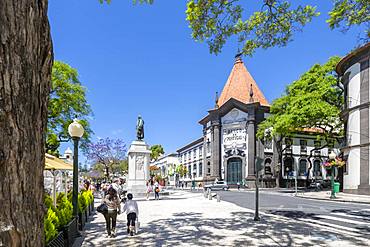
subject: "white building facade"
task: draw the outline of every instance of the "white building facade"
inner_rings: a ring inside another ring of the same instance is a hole
[[[310,150],[319,145],[324,147],[325,143],[316,141],[317,132],[292,133],[292,139],[283,141],[283,151],[280,155],[273,143],[263,143],[255,138],[258,124],[268,117],[270,108],[269,104],[251,75],[246,68],[241,58],[237,56],[231,72],[220,96],[216,96],[215,107],[203,118],[199,122],[203,127],[203,136],[178,150],[180,163],[187,167],[188,173],[183,179],[186,183],[193,180],[201,181],[205,184],[218,180],[225,180],[229,186],[236,186],[238,182],[249,187],[255,187],[256,176],[261,179],[266,187],[289,186],[289,182],[296,177],[300,186],[305,186],[308,180],[315,179],[329,180],[329,173],[321,166],[328,158],[328,153],[333,149],[338,155],[337,145],[331,145],[311,154]],[[263,159],[262,167],[256,174],[255,157]],[[286,141],[290,143],[286,149]]]
[[[369,83],[370,71],[369,67],[370,59],[370,42],[354,51],[342,59],[337,66],[336,70],[341,79],[344,91],[344,107],[341,113],[345,123],[346,141],[345,147],[341,148],[347,162],[344,173],[344,190],[349,192],[363,194],[370,194],[370,162],[369,158],[370,138],[369,132],[370,120],[369,114],[370,90]]]
[[[167,186],[175,186],[178,180],[176,177],[176,173],[175,175],[176,168],[179,164],[179,161],[177,153],[170,153],[170,154],[159,157],[158,159],[150,164],[151,166],[155,166],[159,168],[160,169],[156,172],[159,174],[163,177],[166,178],[167,184]]]
[[[184,146],[177,150],[178,156],[178,160],[180,164],[186,167],[187,173],[183,176],[177,173],[178,181],[186,183],[193,182],[199,182],[203,181],[205,171],[208,171],[209,168],[205,168],[203,164],[204,151],[203,144],[203,137],[202,137]]]

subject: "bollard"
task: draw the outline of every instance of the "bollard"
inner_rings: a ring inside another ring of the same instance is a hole
[[[212,200],[212,195],[213,194],[209,193],[208,198],[210,200]]]
[[[217,194],[217,202],[220,202],[220,196],[221,195]]]

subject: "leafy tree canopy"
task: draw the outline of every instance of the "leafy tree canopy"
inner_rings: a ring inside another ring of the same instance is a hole
[[[220,52],[227,39],[233,36],[237,36],[238,40],[242,45],[242,53],[246,55],[252,55],[258,47],[265,49],[275,46],[284,46],[291,41],[294,32],[301,31],[303,27],[315,17],[320,15],[315,6],[298,4],[294,1],[274,0],[265,0],[261,1],[257,9],[252,9],[251,4],[245,1],[235,0],[188,0],[186,14],[189,25],[192,30],[192,37],[198,41],[205,41],[209,44],[210,52],[216,54]],[[330,12],[328,21],[330,29],[339,28],[349,29],[352,25],[366,25],[366,33],[365,41],[370,39],[370,35],[369,18],[370,18],[369,0],[333,0],[334,6]]]
[[[272,136],[280,135],[285,136],[295,130],[302,130],[305,128],[313,128],[321,132],[317,135],[327,140],[343,135],[343,124],[339,116],[340,111],[343,101],[342,90],[337,84],[337,78],[334,71],[336,65],[340,59],[339,57],[331,57],[328,62],[323,65],[317,64],[313,66],[297,80],[287,87],[286,94],[274,101],[270,109],[271,115],[259,125],[257,135],[260,139],[264,138],[265,130],[271,130]]]
[[[69,124],[73,121],[74,118],[78,118],[80,123],[84,126],[85,132],[81,142],[81,147],[85,148],[87,143],[88,143],[93,132],[91,130],[88,118],[92,113],[91,108],[86,99],[86,88],[82,86],[80,81],[78,79],[78,71],[65,63],[59,61],[55,61],[52,70],[52,84],[48,106],[48,116],[47,135],[46,148],[48,153],[58,155],[58,150],[60,143],[60,139],[69,139],[68,128]]]
[[[154,145],[150,147],[151,152],[151,156],[150,154],[152,160],[157,160],[163,153],[164,155],[164,150],[162,146],[159,144],[155,144],[157,145]]]

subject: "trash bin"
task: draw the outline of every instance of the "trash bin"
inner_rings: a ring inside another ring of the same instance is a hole
[[[337,193],[339,192],[340,184],[339,182],[334,182],[334,192]]]

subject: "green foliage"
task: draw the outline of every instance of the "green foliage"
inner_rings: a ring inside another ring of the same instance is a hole
[[[370,18],[370,0],[335,0],[334,8],[329,13],[330,18],[327,21],[331,29],[337,28],[341,28],[343,31],[347,31],[351,26],[356,25],[364,25],[366,27],[364,41],[367,42],[370,40],[370,24],[369,26]]]
[[[180,175],[180,177],[184,177],[187,173],[188,171],[187,166],[181,164],[177,166],[176,169],[176,173]]]
[[[258,47],[265,49],[276,46],[286,46],[292,39],[294,33],[302,30],[304,26],[311,22],[313,18],[320,15],[315,6],[294,1],[264,0],[253,9],[250,2],[238,0],[188,0],[186,13],[190,28],[192,29],[192,37],[197,41],[206,41],[209,47],[211,53],[219,53],[228,39],[234,36],[238,37],[238,41],[242,46],[242,53],[246,55],[252,55]],[[333,0],[334,4],[333,8],[329,13],[330,18],[327,21],[331,29],[341,27],[346,30],[355,25],[365,24],[367,38],[363,41],[368,42],[370,35],[369,23],[370,17],[370,4],[369,0]]]
[[[69,136],[68,131],[68,127],[74,118],[78,118],[80,124],[84,126],[85,132],[81,144],[81,148],[85,148],[88,141],[92,133],[88,119],[92,112],[89,104],[87,104],[86,97],[86,88],[83,87],[78,79],[78,71],[65,63],[58,61],[54,61],[52,72],[52,86],[50,94],[50,98],[48,104],[48,118],[46,148],[48,153],[55,155],[57,155],[60,142],[60,138],[67,139]]]
[[[83,193],[80,193],[78,196],[78,208],[79,213],[82,213],[87,208],[88,202],[86,196],[85,197]]]
[[[49,194],[45,193],[44,196],[44,203],[46,208],[53,208],[53,200],[51,196]]]
[[[312,128],[322,131],[316,135],[326,140],[343,135],[343,124],[339,116],[340,110],[343,103],[343,97],[341,89],[337,85],[337,78],[334,72],[335,66],[341,58],[332,56],[326,64],[322,65],[316,64],[313,66],[297,80],[287,87],[286,94],[274,101],[270,109],[271,115],[264,121],[260,124],[257,133],[258,138],[263,139],[266,129],[271,129],[271,135],[275,136],[279,135],[286,136],[293,131],[303,130],[303,128]]]
[[[58,217],[57,217],[55,212],[50,208],[48,208],[47,213],[45,216],[44,221],[44,228],[45,238],[46,244],[56,236],[58,232],[57,229],[59,225],[59,222]]]
[[[164,155],[164,150],[162,146],[159,144],[157,144],[150,147],[151,152],[150,156],[152,160],[157,160],[159,156],[160,157],[163,153]]]
[[[232,36],[237,35],[239,42],[243,44],[242,52],[247,55],[251,55],[258,48],[267,48],[275,46],[284,46],[292,39],[292,35],[295,31],[299,31],[316,16],[320,15],[314,6],[308,5],[300,5],[293,7],[289,1],[283,1],[267,0],[263,1],[262,8],[253,12],[248,18],[243,18],[243,14],[246,12],[239,0],[230,1],[226,0],[191,0],[187,2],[186,18],[192,30],[192,38],[198,41],[207,41],[211,52],[216,54],[220,52],[227,39]]]
[[[73,208],[72,204],[64,195],[64,193],[59,193],[57,200],[57,211],[56,213],[59,219],[61,227],[66,225],[72,220],[73,214]]]

